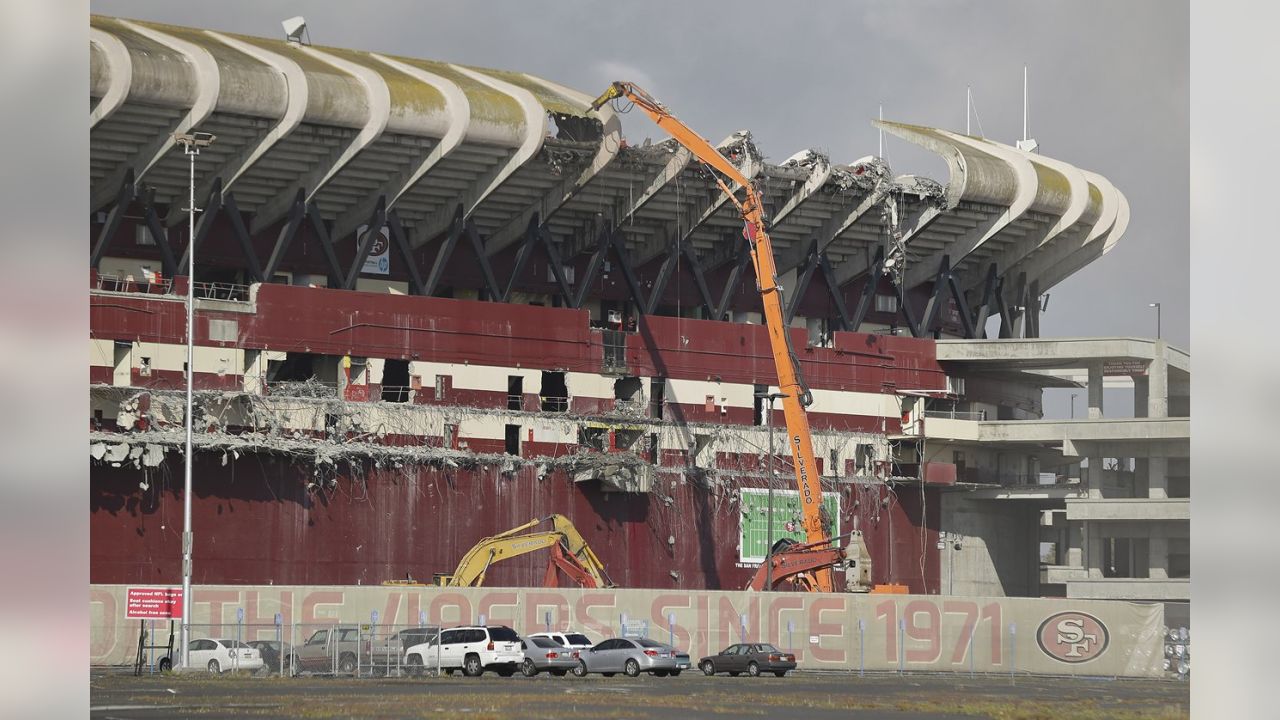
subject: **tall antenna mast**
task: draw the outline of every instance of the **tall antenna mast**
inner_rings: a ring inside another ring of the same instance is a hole
[[[1028,140],[1028,115],[1029,111],[1028,90],[1028,69],[1026,65],[1024,65],[1024,106],[1023,129],[1022,139],[1024,142]]]
[[[966,86],[966,135],[971,135],[971,129],[970,125],[971,119],[971,114],[972,99],[971,86]]]
[[[883,145],[884,135],[883,127],[881,127],[878,132],[879,140],[879,148],[877,157],[883,159],[884,155]],[[883,122],[883,106],[879,105],[879,120]]]
[[[1023,128],[1022,139],[1016,142],[1017,149],[1029,152],[1035,152],[1038,147],[1038,143],[1029,137],[1029,127],[1028,123],[1029,109],[1028,78],[1028,70],[1027,65],[1024,65],[1024,99]]]

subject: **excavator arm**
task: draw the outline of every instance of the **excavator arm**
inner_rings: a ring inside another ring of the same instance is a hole
[[[482,539],[465,554],[453,574],[437,576],[437,583],[444,586],[467,587],[482,585],[488,568],[495,563],[548,548],[552,550],[552,559],[548,567],[548,578],[554,578],[554,570],[558,568],[584,587],[613,587],[601,562],[571,522],[563,516],[554,514],[541,519],[537,519],[493,536]],[[550,522],[553,529],[539,532],[524,532],[544,522]]]
[[[788,439],[801,500],[802,520],[808,544],[818,544],[824,541],[826,534],[821,518],[821,485],[812,447],[812,438],[805,408],[811,403],[811,396],[801,377],[799,365],[791,348],[770,237],[767,232],[761,197],[751,182],[709,142],[683,123],[650,95],[632,83],[616,82],[592,103],[592,109],[597,110],[610,100],[625,99],[635,104],[703,163],[726,177],[745,191],[745,200],[739,202],[733,190],[717,175],[717,183],[739,210],[745,223],[744,233],[749,243],[781,392]],[[829,568],[821,568],[814,573],[815,589],[824,592],[832,591],[832,580]]]

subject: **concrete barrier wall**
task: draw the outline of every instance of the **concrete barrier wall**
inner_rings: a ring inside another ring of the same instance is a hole
[[[583,631],[595,641],[618,633],[622,614],[632,622],[648,622],[649,636],[666,642],[672,632],[677,646],[697,658],[739,641],[743,631],[748,641],[766,641],[795,652],[802,668],[931,671],[1021,672],[1121,676],[1161,676],[1163,609],[1157,604],[1025,598],[974,598],[898,595],[768,593],[634,589],[449,588],[357,586],[202,586],[194,590],[193,625],[225,623],[227,633],[234,633],[239,608],[244,610],[246,640],[275,638],[274,617],[280,612],[284,624],[367,623],[376,609],[380,625],[417,624],[423,612],[428,623],[449,625],[475,622],[482,613],[490,624],[507,624],[523,634],[543,630],[548,611],[554,627]],[[138,621],[125,619],[126,585],[91,585],[91,663],[120,664],[132,662],[137,643]],[[668,628],[668,614],[674,614],[675,626]]]

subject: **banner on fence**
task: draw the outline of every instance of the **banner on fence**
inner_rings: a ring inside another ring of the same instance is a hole
[[[551,589],[396,587],[206,586],[193,588],[192,623],[233,628],[240,611],[253,641],[260,632],[273,635],[277,612],[285,626],[367,622],[375,610],[382,625],[421,623],[446,626],[472,623],[479,615],[525,634],[553,628],[583,632],[595,641],[616,635],[620,616],[661,629],[696,659],[741,641],[770,642],[797,655],[801,667],[819,669],[1008,672],[1129,676],[1161,676],[1163,671],[1163,607],[1158,604],[1042,598],[978,598],[935,596],[731,592],[646,589]],[[91,588],[92,636],[91,661],[96,664],[128,663],[134,641],[127,623],[132,587],[94,584]]]

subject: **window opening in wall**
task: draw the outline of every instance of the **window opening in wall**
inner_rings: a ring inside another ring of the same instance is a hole
[[[1189,541],[1182,538],[1170,538],[1168,541],[1169,549],[1167,557],[1167,574],[1169,578],[1190,578],[1190,564]]]
[[[663,419],[664,413],[666,382],[666,378],[656,377],[650,380],[650,399],[653,406],[653,417],[656,419]]]
[[[896,313],[898,309],[898,297],[891,295],[877,294],[875,298],[875,310],[878,312],[885,312]]]
[[[642,383],[639,377],[627,376],[617,379],[614,384],[615,404],[616,409],[626,412],[639,413],[643,411]]]
[[[870,470],[874,454],[874,449],[872,445],[868,444],[858,444],[855,449],[855,469],[860,472],[864,472]]]
[[[648,439],[648,461],[656,466],[659,462],[659,455],[660,451],[659,446],[659,436],[655,433],[650,433]]]
[[[568,408],[568,393],[566,381],[566,373],[562,371],[543,371],[541,375],[541,386],[539,394],[541,399],[541,409],[545,412],[565,412]]]
[[[957,479],[961,481],[965,481],[966,465],[966,460],[964,451],[956,450],[958,451],[953,451],[953,462],[956,468]]]
[[[1054,542],[1039,542],[1040,560],[1040,565],[1050,565],[1055,566],[1063,564],[1059,561],[1058,550],[1058,543]]]
[[[580,427],[578,441],[580,446],[594,449],[602,452],[606,449],[606,445],[608,437],[607,430],[601,427]]]
[[[273,383],[284,382],[304,381],[309,380],[316,376],[316,356],[308,353],[299,353],[289,352],[283,361],[271,360],[268,364],[268,381]]]
[[[505,427],[505,450],[506,454],[520,456],[520,425],[507,424]]]
[[[754,426],[763,426],[766,424],[767,404],[765,396],[768,391],[768,385],[756,384],[753,386],[754,404]]]
[[[508,376],[507,401],[507,408],[510,410],[521,410],[523,398],[523,376],[516,375],[514,376]]]
[[[151,357],[140,357],[139,374],[144,377],[151,377]]]
[[[457,449],[458,429],[458,425],[453,423],[446,423],[444,426],[442,443],[444,447],[451,449]]]
[[[641,430],[637,429],[623,428],[619,428],[614,430],[614,442],[618,450],[632,450],[643,434]]]
[[[435,375],[435,400],[440,401],[444,400],[445,390],[445,376],[439,375]]]
[[[701,465],[700,458],[705,450],[711,442],[711,436],[704,434],[694,434],[691,442],[689,451],[691,456],[690,460],[695,464]]]
[[[830,449],[829,453],[830,463],[825,474],[832,476],[840,476],[839,465],[839,453],[837,449]]]
[[[382,385],[381,394],[384,401],[390,402],[403,403],[408,401],[410,388],[409,365],[408,360],[396,359],[386,359],[383,364]]]

